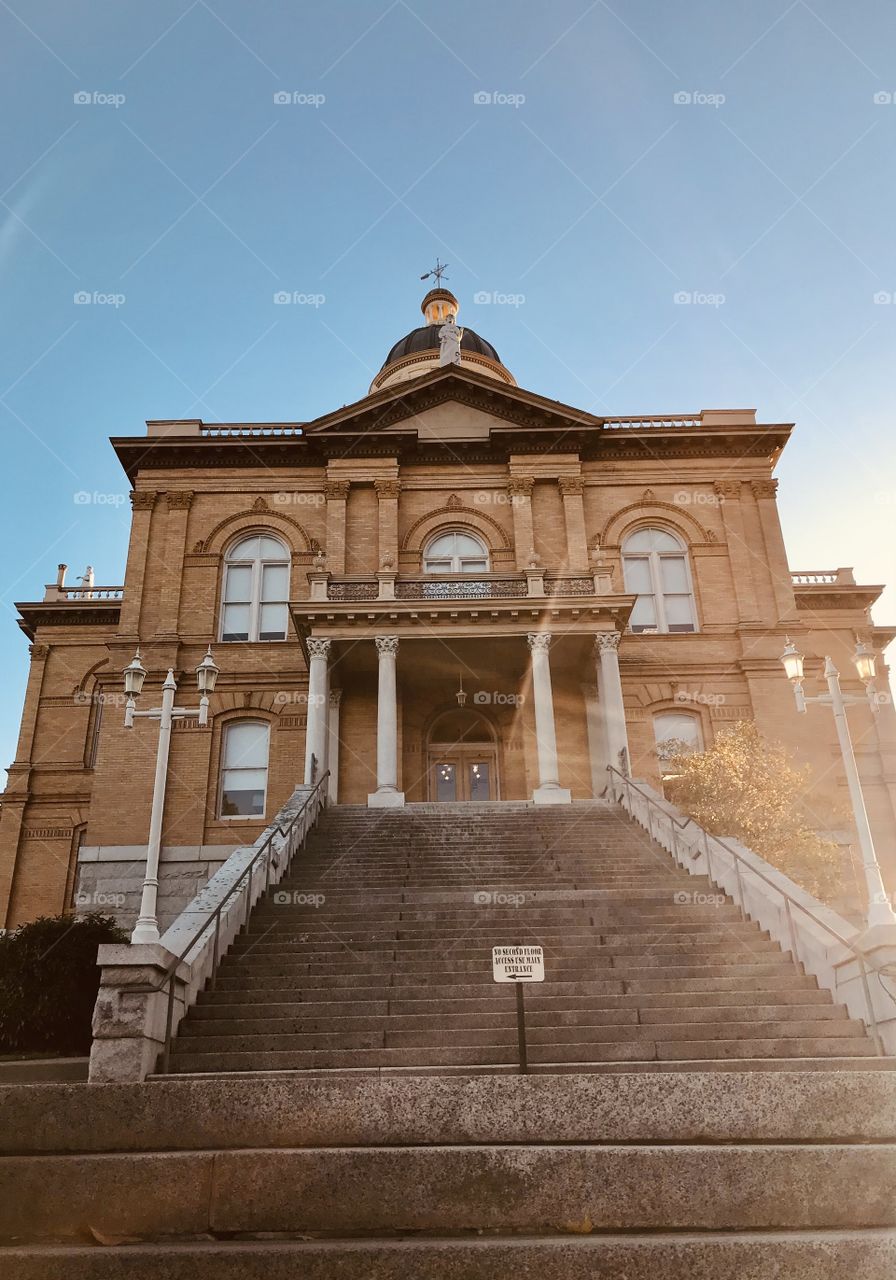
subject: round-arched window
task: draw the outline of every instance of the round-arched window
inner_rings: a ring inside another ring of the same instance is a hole
[[[696,618],[687,549],[677,536],[666,530],[655,528],[642,528],[629,535],[623,542],[622,553],[624,583],[626,592],[638,596],[629,621],[630,630],[634,632],[652,631],[665,633],[692,632],[696,630]]]
[[[230,548],[225,559],[221,636],[221,641],[283,641],[287,637],[290,558],[289,552],[281,541],[266,534],[255,534],[240,541]]]
[[[432,574],[473,573],[489,572],[489,556],[487,547],[479,538],[467,532],[452,531],[435,536],[426,547],[423,560],[424,573]]]

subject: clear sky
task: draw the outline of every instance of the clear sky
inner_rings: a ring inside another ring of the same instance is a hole
[[[779,502],[793,569],[854,565],[860,581],[896,580],[893,345],[896,334],[896,7],[888,0],[726,0],[454,0],[336,0],[312,6],[280,0],[91,0],[0,0],[0,101],[4,130],[0,178],[0,422],[4,436],[0,763],[12,761],[28,660],[12,602],[39,598],[61,559],[76,577],[91,562],[101,585],[122,582],[130,516],[125,484],[107,437],[142,432],[144,418],[202,417],[209,421],[304,420],[361,397],[390,345],[419,321],[420,275],[441,256],[465,321],[492,341],[523,387],[602,414],[689,412],[706,407],[756,407],[761,422],[795,421],[798,429],[779,467]],[[894,591],[876,609],[878,621],[896,620]],[[474,304],[477,291],[516,300]],[[307,300],[274,304],[280,290]]]

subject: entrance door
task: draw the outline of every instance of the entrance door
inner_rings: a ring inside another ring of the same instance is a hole
[[[486,801],[495,799],[495,753],[493,748],[472,751],[466,750],[460,751],[456,749],[442,753],[434,749],[430,753],[431,797],[440,802],[465,801]]]
[[[497,770],[497,750],[493,729],[484,716],[474,710],[461,708],[443,713],[431,727],[428,745],[429,799],[440,802],[495,800],[499,798]]]

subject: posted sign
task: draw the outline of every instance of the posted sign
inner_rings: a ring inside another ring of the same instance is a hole
[[[543,982],[545,978],[543,947],[539,946],[516,945],[512,946],[497,946],[493,948],[493,980],[499,983],[512,983]]]

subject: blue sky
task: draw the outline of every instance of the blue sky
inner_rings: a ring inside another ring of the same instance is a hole
[[[896,314],[894,200],[896,7],[878,2],[754,0],[749,5],[641,0],[478,0],[289,4],[279,0],[96,0],[86,7],[50,0],[0,2],[0,102],[6,127],[0,172],[0,418],[5,446],[5,560],[0,579],[4,697],[0,706],[0,762],[12,761],[28,660],[12,602],[38,598],[63,559],[76,577],[90,561],[103,585],[122,581],[130,513],[109,435],[142,433],[144,418],[203,416],[207,421],[304,420],[361,397],[390,344],[417,323],[421,275],[440,254],[469,324],[491,340],[523,386],[599,413],[687,412],[706,407],[756,407],[761,421],[797,421],[797,432],[779,467],[779,504],[794,569],[855,565],[860,581],[896,580],[892,370]],[[519,305],[472,303],[477,290],[523,298]],[[896,618],[892,590],[875,611],[879,622]],[[274,305],[278,290],[324,301]]]

